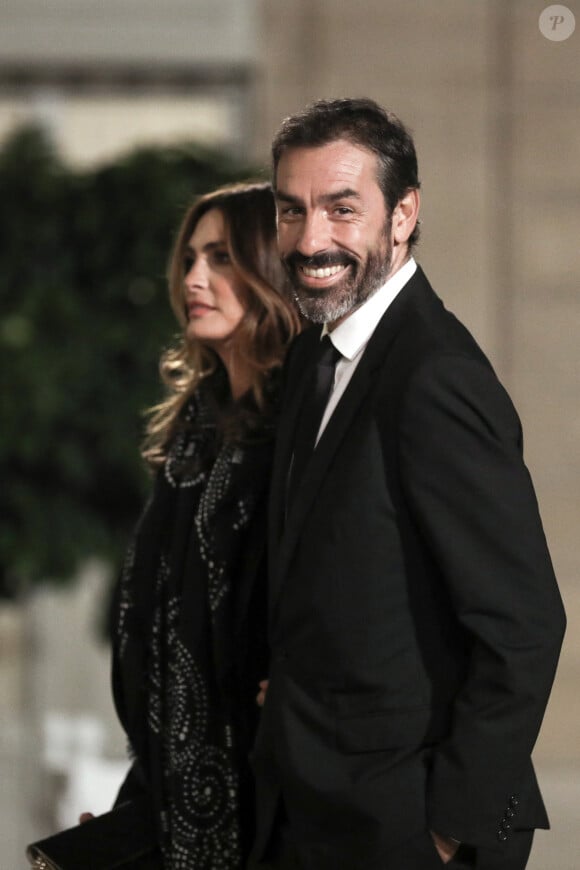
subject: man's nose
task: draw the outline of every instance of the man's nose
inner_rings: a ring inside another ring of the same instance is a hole
[[[330,236],[328,222],[324,214],[325,213],[317,212],[305,216],[301,225],[296,247],[299,252],[305,256],[311,256],[327,249],[330,244]]]

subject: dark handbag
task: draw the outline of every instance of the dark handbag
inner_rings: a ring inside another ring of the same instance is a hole
[[[157,843],[155,826],[149,799],[145,801],[132,800],[118,805],[111,810],[88,821],[28,845],[26,853],[32,867],[36,870],[118,870],[163,870]]]

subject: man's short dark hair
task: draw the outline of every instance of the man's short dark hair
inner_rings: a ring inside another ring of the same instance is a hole
[[[324,146],[341,138],[375,153],[378,159],[378,182],[384,196],[389,216],[408,191],[420,188],[416,151],[412,137],[399,118],[370,99],[362,98],[356,99],[344,98],[331,100],[320,100],[311,104],[302,112],[285,119],[275,137],[272,146],[273,173],[275,187],[277,167],[282,156],[286,151],[296,148]],[[419,235],[418,224],[409,238],[409,248],[417,243]]]

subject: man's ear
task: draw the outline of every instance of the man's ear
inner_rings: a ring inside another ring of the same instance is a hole
[[[420,195],[418,189],[413,189],[408,191],[397,204],[393,210],[391,228],[392,226],[392,239],[395,244],[403,244],[407,242],[417,223],[420,206]]]

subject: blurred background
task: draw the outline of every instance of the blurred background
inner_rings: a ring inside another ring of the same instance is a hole
[[[535,757],[554,831],[538,834],[530,869],[577,870],[580,845],[577,818],[580,801],[580,595],[577,578],[580,513],[580,290],[580,160],[580,2],[570,0],[556,12],[533,0],[167,0],[2,0],[0,21],[0,869],[24,866],[24,843],[76,821],[79,812],[107,809],[126,770],[125,745],[109,697],[108,601],[123,547],[149,486],[138,456],[144,409],[160,397],[156,360],[175,330],[165,298],[164,266],[183,210],[195,195],[229,179],[268,175],[269,142],[281,119],[317,97],[369,95],[392,109],[412,128],[418,150],[423,190],[422,237],[418,257],[436,290],[477,336],[514,399],[524,425],[526,452],[570,623],[560,667]]]

